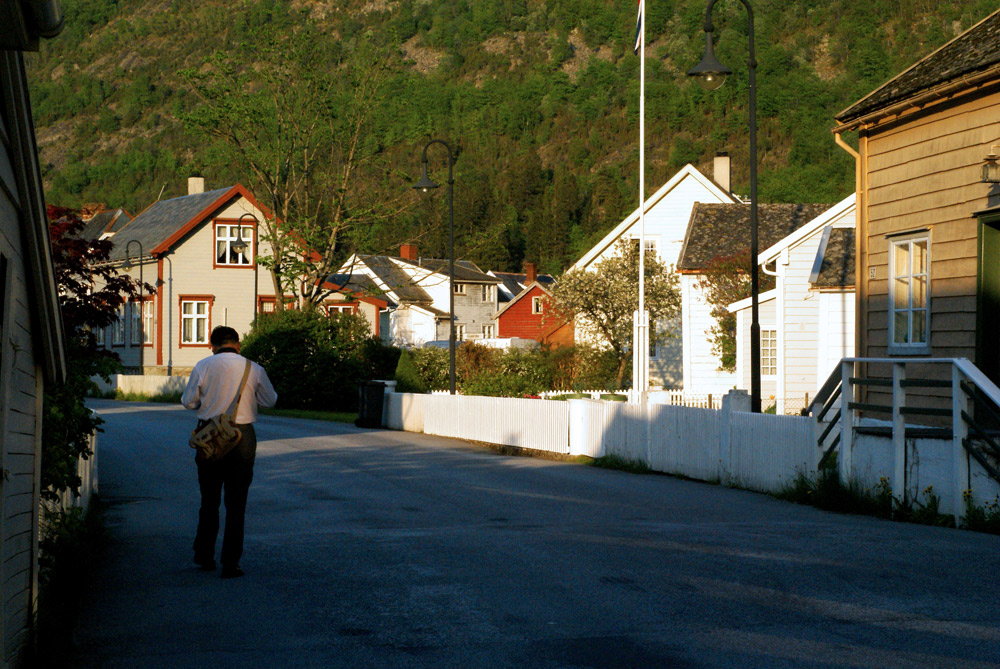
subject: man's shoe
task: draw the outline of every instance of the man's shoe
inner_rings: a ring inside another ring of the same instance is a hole
[[[245,575],[245,573],[240,567],[236,566],[223,566],[220,576],[224,579],[241,577]]]
[[[200,556],[196,554],[194,557],[194,563],[198,565],[202,571],[214,571],[216,567],[216,562],[213,557]]]

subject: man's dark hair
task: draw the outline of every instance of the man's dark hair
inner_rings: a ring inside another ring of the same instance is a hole
[[[239,336],[235,329],[227,326],[217,326],[212,331],[210,337],[210,342],[212,346],[220,347],[229,344],[239,344]]]

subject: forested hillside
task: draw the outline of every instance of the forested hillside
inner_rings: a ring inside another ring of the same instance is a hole
[[[385,82],[364,115],[363,158],[353,178],[358,197],[344,200],[356,227],[338,238],[340,251],[388,252],[402,241],[417,241],[422,255],[444,255],[447,217],[443,191],[427,198],[409,189],[420,173],[420,149],[434,136],[457,146],[455,214],[458,252],[488,269],[519,270],[525,260],[538,261],[543,271],[559,272],[637,205],[638,59],[632,52],[636,0],[60,0],[66,15],[66,30],[29,58],[36,125],[50,203],[75,207],[91,201],[125,207],[134,215],[157,199],[184,195],[187,175],[201,173],[210,187],[252,182],[218,138],[205,131],[204,87],[198,97],[198,76],[227,59],[248,72],[246,89],[227,92],[250,108],[263,90],[250,75],[265,68],[253,44],[256,34],[297,34],[308,26],[312,75],[342,79],[338,95],[350,96],[358,70],[378,66]],[[761,202],[833,202],[853,189],[853,163],[832,139],[833,115],[896,73],[996,9],[997,0],[938,3],[927,0],[762,0],[755,2],[759,95]],[[647,191],[651,193],[688,161],[707,173],[717,150],[732,154],[734,191],[747,192],[746,12],[738,1],[718,2],[715,13],[719,58],[736,73],[720,91],[705,93],[683,74],[702,56],[704,0],[647,0]],[[436,146],[429,154],[433,177],[445,181],[446,158]],[[326,113],[335,118],[342,107],[331,103]],[[369,216],[380,201],[393,204]],[[300,81],[287,80],[287,91],[295,91]],[[327,160],[344,159],[339,147]]]

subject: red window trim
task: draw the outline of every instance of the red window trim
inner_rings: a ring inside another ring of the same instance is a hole
[[[246,224],[253,228],[251,248],[251,262],[246,265],[238,265],[218,263],[218,256],[216,255],[217,229],[219,225],[239,225],[239,219],[228,219],[221,218],[212,220],[212,261],[214,269],[252,269],[254,265],[253,259],[255,258],[257,250],[257,243],[258,233],[257,226],[249,222]]]
[[[209,336],[212,330],[212,311],[214,303],[214,295],[180,295],[178,298],[178,305],[179,309],[178,316],[178,348],[210,348],[210,340],[203,344],[197,343],[183,343],[183,310],[182,306],[184,302],[208,302],[208,317],[207,332]]]

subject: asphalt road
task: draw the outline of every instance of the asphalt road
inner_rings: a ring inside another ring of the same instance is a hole
[[[193,415],[175,406],[94,401],[107,424],[99,443],[100,485],[114,539],[103,572],[94,584],[76,636],[80,667],[481,667],[502,666],[563,667],[841,666],[974,667],[1000,664],[1000,537],[827,513],[746,492],[654,475],[637,475],[539,459],[503,456],[459,441],[399,432],[357,429],[349,425],[264,417],[258,422],[259,452],[248,507],[244,578],[229,580],[197,570],[190,559],[198,496],[192,452],[185,443]]]

